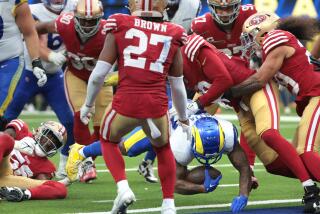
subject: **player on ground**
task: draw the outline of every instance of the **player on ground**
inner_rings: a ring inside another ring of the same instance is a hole
[[[62,66],[65,62],[66,58],[64,55],[65,48],[59,35],[49,33],[51,34],[44,35],[40,37],[41,46],[40,51],[41,55],[42,63],[46,71],[47,79],[46,85],[42,87],[36,86],[37,78],[32,73],[32,67],[30,57],[25,48],[24,54],[25,52],[26,67],[18,84],[12,101],[5,112],[4,117],[9,121],[18,117],[23,109],[24,105],[34,96],[39,93],[43,95],[48,103],[56,114],[62,124],[66,127],[68,134],[68,138],[67,142],[62,149],[60,155],[60,162],[56,176],[60,179],[66,177],[65,168],[66,161],[68,156],[69,146],[74,143],[73,132],[73,114],[68,104],[65,94]],[[32,14],[37,21],[46,22],[55,20],[64,9],[66,1],[62,0],[44,0],[43,3],[35,4],[31,5],[30,8]]]
[[[34,25],[34,21],[30,12],[30,10],[26,0],[9,0],[9,1],[0,1],[0,51],[0,95],[0,116],[3,116],[4,112],[11,101],[24,67],[23,50],[23,43],[21,35],[22,34],[29,52],[32,63],[32,71],[38,80],[37,82],[40,87],[46,83],[46,76],[39,57],[39,40]]]
[[[73,129],[75,141],[76,142],[83,145],[87,145],[94,141],[99,139],[100,122],[105,109],[112,99],[112,87],[104,86],[100,92],[95,103],[95,110],[93,122],[94,132],[91,136],[88,125],[84,125],[80,120],[80,109],[85,100],[85,96],[87,91],[87,83],[90,75],[95,65],[99,55],[102,49],[108,28],[106,20],[102,20],[103,10],[101,2],[97,0],[89,1],[83,0],[79,0],[76,8],[73,13],[65,13],[59,16],[55,21],[37,24],[37,30],[41,33],[59,33],[66,47],[68,58],[67,68],[65,74],[65,83],[67,98],[71,106],[74,113],[74,129]],[[96,172],[94,168],[87,173],[91,174],[86,181],[96,178]]]
[[[166,7],[166,0],[129,0],[129,7],[132,15],[117,14],[110,16],[107,22],[108,34],[97,64],[89,80],[86,101],[81,109],[81,118],[84,123],[88,123],[90,118],[96,96],[102,85],[105,77],[111,69],[113,63],[118,60],[120,81],[111,106],[107,110],[102,123],[101,134],[101,145],[104,159],[118,187],[118,195],[115,200],[111,213],[125,212],[127,207],[135,201],[135,197],[128,184],[125,173],[125,164],[117,144],[119,143],[122,137],[137,126],[141,126],[151,141],[158,157],[158,168],[163,194],[162,213],[175,213],[174,197],[175,171],[175,163],[169,142],[169,129],[167,113],[168,107],[168,99],[166,93],[166,79],[167,75],[172,88],[173,103],[178,113],[180,122],[184,124],[185,132],[189,130],[186,108],[187,101],[182,74],[182,60],[180,48],[185,43],[186,35],[182,27],[174,24],[163,21],[163,13]]]
[[[254,92],[262,88],[270,79],[275,78],[278,83],[288,88],[289,91],[296,96],[296,100],[297,106],[296,110],[298,115],[302,117],[299,124],[295,137],[294,142],[301,159],[311,175],[319,181],[320,173],[318,169],[320,162],[320,158],[317,152],[319,145],[319,123],[320,101],[320,74],[314,71],[314,67],[309,61],[309,54],[296,37],[289,32],[277,29],[279,18],[275,14],[269,13],[259,13],[248,18],[243,28],[243,43],[245,46],[244,53],[249,54],[258,51],[262,52],[262,57],[263,63],[258,72],[253,75],[245,81],[232,89],[230,95],[235,97]],[[306,184],[306,176],[303,180],[306,193],[304,200],[306,212],[316,212],[319,202],[319,195],[317,198],[311,197],[311,191],[319,193],[319,189],[310,183]]]
[[[67,194],[67,189],[62,183],[55,181],[48,181],[54,176],[55,166],[47,157],[51,157],[56,154],[58,149],[63,146],[66,141],[67,135],[65,128],[59,123],[53,121],[49,121],[42,123],[33,135],[29,130],[27,124],[21,120],[17,119],[11,121],[7,126],[6,131],[0,133],[0,161],[1,165],[0,170],[0,197],[8,200],[9,201],[19,201],[33,199],[52,199],[65,198]]]

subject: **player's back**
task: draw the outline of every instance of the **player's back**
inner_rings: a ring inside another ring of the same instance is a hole
[[[0,57],[0,62],[20,55],[23,53],[23,46],[22,39],[18,26],[16,25],[15,18],[15,9],[21,4],[28,1],[25,0],[5,0],[0,2]]]

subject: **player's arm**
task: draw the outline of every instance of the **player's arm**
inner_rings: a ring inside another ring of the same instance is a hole
[[[176,162],[176,177],[175,192],[181,194],[185,195],[189,195],[201,193],[205,193],[206,192],[203,184],[202,183],[202,182],[199,184],[188,181],[186,179],[189,172],[186,166],[184,166]]]
[[[40,22],[36,23],[36,29],[38,33],[39,34],[56,33],[58,33],[56,26],[56,22],[55,21],[51,21],[49,22]]]
[[[312,56],[318,59],[319,57],[320,59],[320,37],[318,37],[318,38],[315,42],[312,50],[311,53]]]
[[[267,82],[272,79],[275,74],[279,71],[285,59],[293,55],[294,51],[295,50],[291,47],[285,46],[280,46],[269,52],[265,60],[259,70],[253,75],[238,85],[232,88],[231,91],[231,97],[239,97],[244,95],[253,93],[260,89],[264,87]]]
[[[21,3],[15,10],[15,15],[16,13],[15,19],[16,23],[20,30],[23,35],[31,60],[37,59],[40,55],[39,50],[39,41],[37,33],[35,27],[35,23],[27,3]]]
[[[228,154],[228,157],[230,161],[233,165],[239,172],[240,173],[239,182],[239,195],[243,195],[247,197],[249,196],[250,189],[251,185],[251,176],[250,167],[245,154],[238,143],[234,146],[234,147],[233,151]]]

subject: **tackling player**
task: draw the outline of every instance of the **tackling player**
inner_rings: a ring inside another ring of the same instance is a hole
[[[18,201],[34,199],[54,199],[65,198],[67,194],[67,189],[62,183],[55,181],[47,181],[54,176],[55,166],[47,157],[51,157],[57,153],[57,150],[65,144],[67,137],[66,129],[59,123],[52,121],[48,121],[41,124],[37,129],[33,135],[29,130],[27,124],[21,120],[17,119],[11,121],[7,126],[5,131],[0,133],[0,188],[0,197],[8,200],[9,201]]]
[[[1,1],[0,4],[1,11],[0,12],[0,77],[0,116],[3,116],[4,112],[11,101],[24,67],[23,50],[23,43],[21,35],[22,34],[29,52],[32,63],[32,67],[33,73],[38,80],[37,83],[41,87],[45,84],[47,79],[39,57],[39,40],[34,25],[34,21],[30,12],[30,10],[26,0],[9,0],[7,1]]]
[[[101,145],[104,159],[117,185],[118,193],[111,213],[125,212],[128,206],[135,201],[135,197],[129,186],[125,173],[125,164],[117,144],[119,143],[122,137],[137,126],[142,126],[144,131],[151,141],[158,158],[158,168],[163,194],[162,213],[175,213],[174,196],[175,172],[175,161],[169,144],[168,119],[166,113],[168,109],[168,99],[166,93],[166,79],[167,75],[172,88],[173,102],[177,110],[180,122],[184,124],[186,133],[189,129],[186,108],[187,101],[182,76],[182,60],[180,48],[185,42],[186,36],[183,27],[163,21],[163,13],[166,7],[166,0],[129,0],[129,7],[132,15],[117,14],[110,16],[107,22],[108,35],[96,66],[89,80],[86,100],[81,109],[81,118],[84,123],[88,124],[94,105],[94,101],[103,83],[105,77],[111,69],[113,63],[118,59],[120,81],[111,106],[107,110],[102,123],[101,134]]]
[[[66,176],[65,167],[66,161],[68,156],[69,146],[74,143],[73,132],[73,114],[68,104],[64,89],[64,84],[62,66],[65,62],[66,58],[64,55],[65,48],[59,35],[50,33],[46,35],[40,36],[41,47],[40,50],[41,55],[42,63],[46,71],[47,79],[46,85],[42,87],[36,86],[37,78],[32,73],[32,67],[30,57],[26,49],[24,50],[26,67],[22,74],[21,79],[18,84],[12,101],[5,112],[4,117],[9,121],[18,117],[23,109],[24,105],[34,96],[39,93],[41,93],[56,114],[62,124],[66,127],[68,134],[68,138],[67,142],[62,149],[60,155],[60,163],[56,175],[60,180]],[[45,22],[55,20],[64,9],[66,1],[62,0],[43,0],[43,3],[35,4],[31,5],[30,8],[32,14],[37,21]]]
[[[263,63],[258,72],[253,75],[230,91],[228,96],[235,97],[242,96],[245,94],[250,94],[262,88],[270,79],[275,78],[277,82],[287,88],[290,92],[296,96],[296,101],[297,105],[296,109],[297,113],[301,118],[294,140],[298,154],[311,175],[319,181],[320,173],[318,169],[320,162],[320,158],[317,152],[319,145],[319,123],[320,101],[320,74],[314,71],[314,67],[309,61],[309,54],[296,37],[287,31],[281,30],[277,30],[279,19],[277,15],[270,13],[259,13],[248,18],[244,25],[242,39],[245,46],[244,53],[250,57],[254,52],[261,52]],[[319,189],[311,183],[307,183],[309,177],[302,174],[301,180],[305,189],[306,194],[304,198],[305,208],[305,212],[317,212],[319,205]],[[314,197],[315,191],[317,197]]]

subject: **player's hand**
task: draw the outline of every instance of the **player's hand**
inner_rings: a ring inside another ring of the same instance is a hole
[[[45,73],[45,71],[39,58],[37,58],[32,61],[33,73],[36,77],[38,79],[37,84],[39,87],[43,87],[47,81],[47,77]]]
[[[200,112],[204,109],[200,106],[198,101],[194,101],[188,104],[187,105],[187,114],[188,116],[199,113]]]
[[[208,193],[214,191],[219,184],[220,180],[222,179],[222,175],[220,174],[217,178],[213,179],[211,177],[209,173],[209,169],[207,168],[205,168],[205,177],[204,184],[203,184],[205,188],[206,193]]]
[[[48,60],[58,66],[62,66],[66,61],[67,59],[65,55],[65,51],[55,52],[56,51],[51,51],[48,56]]]
[[[86,105],[85,103],[81,108],[80,111],[80,118],[83,124],[87,125],[89,123],[90,119],[93,115],[95,111],[95,110],[94,106],[90,106],[92,107]]]
[[[231,206],[231,210],[234,214],[235,213],[242,211],[246,206],[248,201],[248,197],[243,195],[242,195],[235,197],[232,202]]]
[[[181,126],[184,133],[186,133],[187,137],[187,139],[188,141],[192,139],[191,127],[189,123],[189,119],[183,121],[182,120],[178,120],[178,125],[180,125]]]
[[[35,151],[36,143],[34,139],[30,137],[26,137],[18,141],[15,141],[14,149],[15,149],[21,152],[22,153],[32,156],[36,155],[35,154]]]

